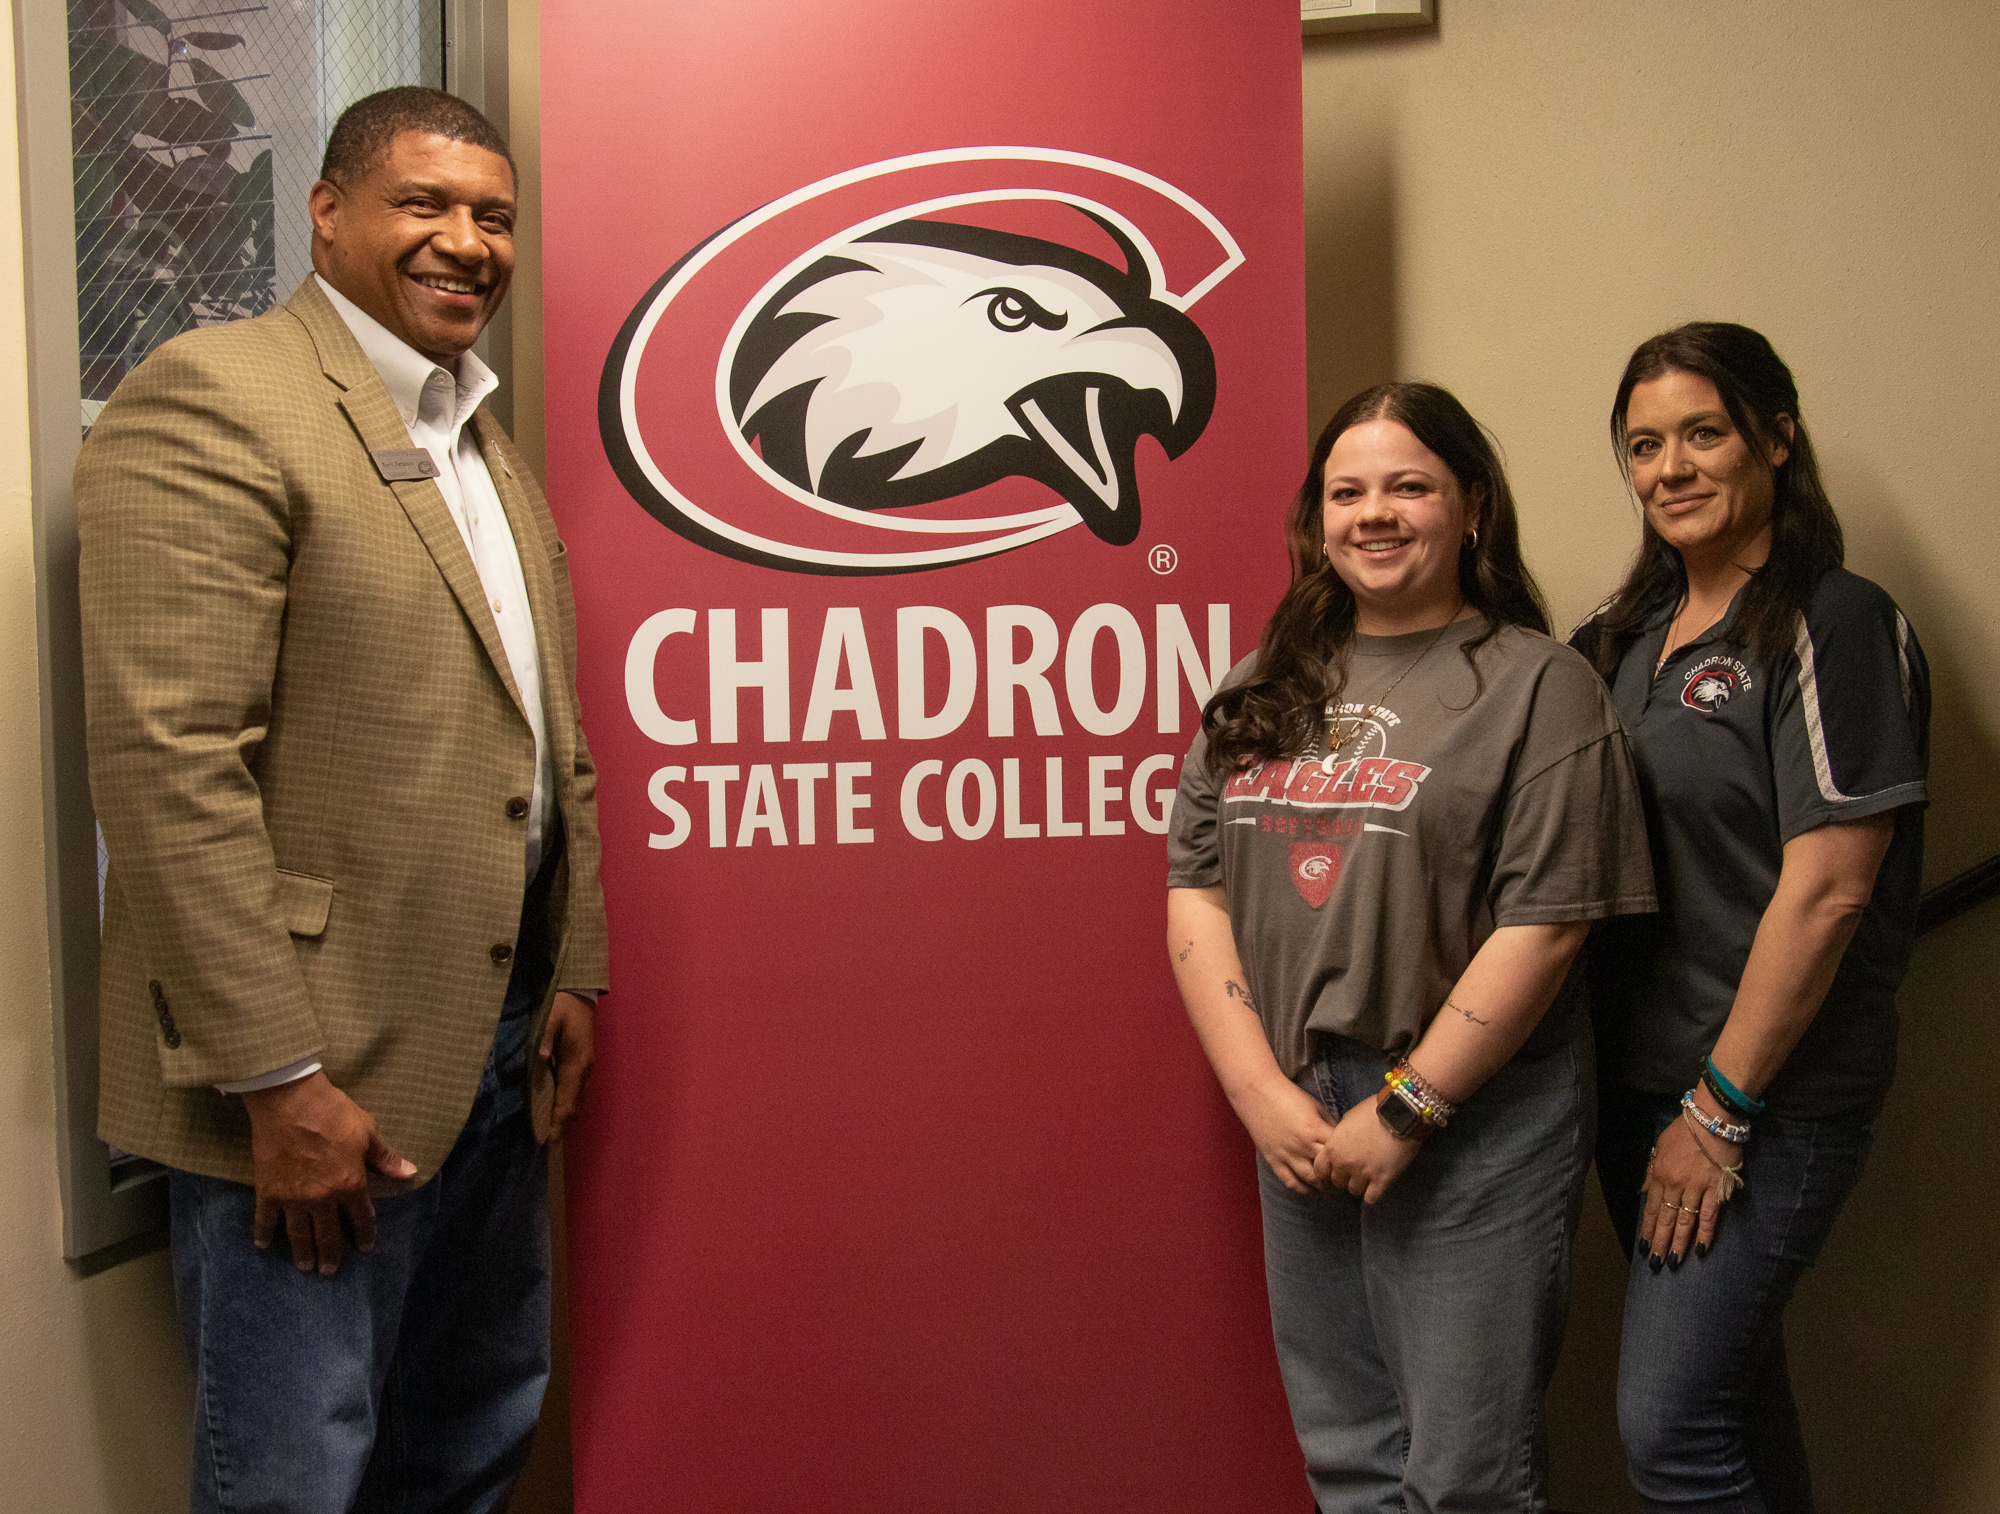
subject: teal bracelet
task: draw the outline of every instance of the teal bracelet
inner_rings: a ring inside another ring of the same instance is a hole
[[[1751,1114],[1762,1114],[1766,1107],[1765,1103],[1742,1092],[1718,1069],[1711,1055],[1706,1060],[1706,1070],[1714,1080],[1718,1091],[1725,1096],[1726,1101]]]

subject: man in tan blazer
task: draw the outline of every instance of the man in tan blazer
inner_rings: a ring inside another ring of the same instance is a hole
[[[608,977],[591,761],[576,714],[574,620],[564,553],[538,485],[479,402],[496,381],[468,349],[505,294],[513,263],[514,171],[503,140],[475,110],[437,91],[407,89],[364,99],[337,124],[310,200],[315,273],[281,309],[169,342],[128,377],[93,428],[77,470],[91,779],[110,860],[104,924],[101,1135],[171,1167],[175,1283],[197,1387],[194,1509],[501,1509],[526,1453],[547,1371],[546,1140],[574,1110],[590,1066],[593,999]]]

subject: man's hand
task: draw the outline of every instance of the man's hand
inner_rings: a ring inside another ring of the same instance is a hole
[[[1316,1156],[1313,1170],[1323,1186],[1342,1188],[1371,1204],[1376,1203],[1419,1152],[1419,1141],[1399,1138],[1384,1124],[1377,1111],[1376,1099],[1370,1096],[1350,1108]]]
[[[573,994],[559,991],[554,997],[538,1050],[539,1058],[550,1064],[556,1086],[547,1139],[551,1144],[560,1139],[564,1125],[579,1110],[594,1058],[594,1008],[589,1002]]]
[[[252,1240],[261,1249],[270,1245],[282,1216],[294,1264],[302,1271],[334,1275],[344,1246],[340,1217],[344,1214],[360,1251],[372,1251],[376,1236],[375,1214],[366,1183],[369,1168],[396,1179],[412,1177],[417,1169],[383,1142],[373,1119],[319,1071],[293,1082],[241,1095],[251,1121],[256,1201]]]

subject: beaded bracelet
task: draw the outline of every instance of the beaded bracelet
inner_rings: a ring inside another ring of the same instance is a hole
[[[1736,1190],[1747,1186],[1747,1180],[1743,1175],[1743,1158],[1739,1157],[1735,1163],[1726,1166],[1718,1162],[1697,1139],[1695,1143],[1697,1149],[1717,1173],[1717,1188],[1718,1202],[1726,1203]],[[1682,1108],[1682,1117],[1690,1122],[1690,1128],[1694,1128],[1694,1116],[1689,1106],[1684,1104]]]
[[[1434,1107],[1441,1116],[1448,1117],[1458,1112],[1458,1106],[1443,1097],[1439,1090],[1420,1074],[1407,1059],[1399,1059],[1391,1071],[1399,1076],[1401,1081],[1397,1086],[1407,1087],[1422,1100]]]
[[[1711,1117],[1701,1110],[1696,1103],[1693,1090],[1689,1090],[1682,1098],[1681,1105],[1692,1119],[1711,1134],[1732,1144],[1745,1145],[1753,1132],[1747,1123],[1737,1124]]]
[[[1764,1112],[1766,1107],[1765,1103],[1742,1092],[1726,1077],[1710,1057],[1706,1059],[1702,1074],[1702,1082],[1725,1111],[1747,1121]]]
[[[1398,1089],[1421,1110],[1426,1120],[1441,1129],[1447,1124],[1450,1117],[1457,1113],[1457,1106],[1448,1101],[1414,1069],[1406,1059],[1399,1059],[1385,1075],[1385,1083],[1391,1088]]]

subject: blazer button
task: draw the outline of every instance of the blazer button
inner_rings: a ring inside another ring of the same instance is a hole
[[[504,965],[512,960],[514,953],[513,945],[504,942],[494,944],[490,949],[489,955],[494,963]]]
[[[182,1039],[177,1029],[169,1023],[165,1029],[163,1039],[168,1050],[178,1049],[182,1043]]]
[[[508,818],[517,820],[525,818],[530,810],[529,801],[523,797],[515,796],[508,799],[505,803],[504,809]]]

